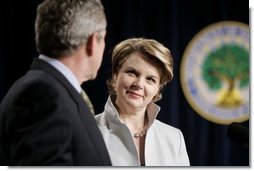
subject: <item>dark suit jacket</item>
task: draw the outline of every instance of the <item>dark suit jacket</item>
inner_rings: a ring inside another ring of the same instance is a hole
[[[3,100],[0,107],[0,165],[7,165],[70,165],[93,166],[111,165],[107,150],[101,134],[96,124],[94,117],[89,110],[81,96],[62,74],[49,64],[36,58],[29,71],[13,85]]]

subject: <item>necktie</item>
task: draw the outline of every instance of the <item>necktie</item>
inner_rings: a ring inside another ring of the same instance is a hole
[[[81,90],[81,93],[82,97],[87,105],[92,114],[95,114],[93,105],[92,104],[88,96],[84,90]]]

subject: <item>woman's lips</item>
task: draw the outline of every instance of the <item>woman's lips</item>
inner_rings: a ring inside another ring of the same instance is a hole
[[[143,99],[143,96],[137,93],[131,91],[127,91],[127,94],[129,94],[134,97],[142,97]]]

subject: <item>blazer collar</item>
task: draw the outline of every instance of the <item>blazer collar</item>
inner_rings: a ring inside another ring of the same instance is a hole
[[[107,100],[105,107],[105,111],[110,119],[112,121],[117,124],[122,124],[122,123],[119,117],[119,114],[113,103],[113,101],[115,101],[116,96],[114,95],[110,95]],[[149,121],[148,124],[148,128],[150,128],[150,127],[156,118],[160,110],[160,107],[154,103],[152,101],[147,107],[147,113]]]

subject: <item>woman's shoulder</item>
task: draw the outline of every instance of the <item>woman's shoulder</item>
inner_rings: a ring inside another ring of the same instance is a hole
[[[156,129],[158,131],[164,132],[168,134],[178,134],[176,135],[182,134],[180,129],[177,128],[167,124],[157,119],[156,118],[153,125],[153,129]]]
[[[104,125],[106,122],[106,120],[104,112],[100,113],[95,115],[95,119],[98,125]]]
[[[110,136],[110,124],[106,116],[105,117],[105,112],[102,112],[102,113],[95,115],[95,119],[98,127],[100,130],[104,138]]]

